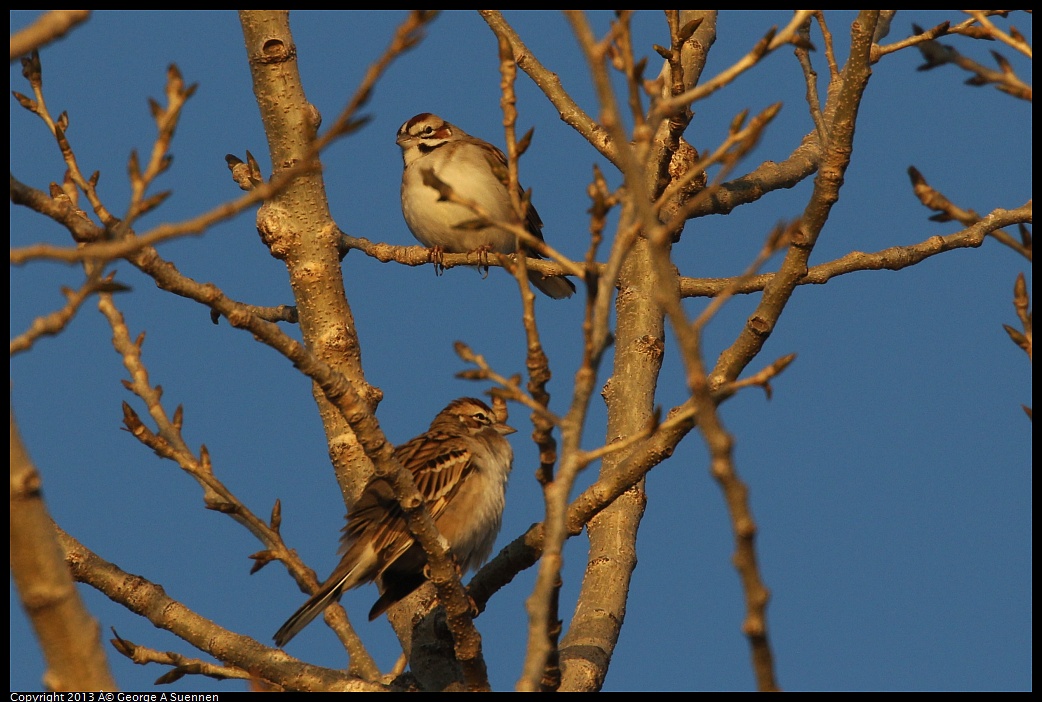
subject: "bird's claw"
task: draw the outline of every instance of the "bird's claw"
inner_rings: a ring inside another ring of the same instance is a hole
[[[483,279],[487,278],[489,271],[488,254],[492,251],[492,247],[488,244],[480,246],[473,251],[479,255],[479,262],[477,268],[482,275]]]
[[[428,257],[430,262],[434,265],[435,273],[440,276],[445,269],[443,263],[444,250],[442,246],[436,245],[428,249]]]

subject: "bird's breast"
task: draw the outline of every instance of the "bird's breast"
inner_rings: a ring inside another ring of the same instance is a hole
[[[447,540],[456,559],[464,571],[477,568],[489,557],[500,528],[505,502],[505,489],[511,466],[512,454],[509,443],[501,438],[495,447],[484,447],[474,455],[480,467],[470,473],[457,494],[437,521],[438,529]]]
[[[410,229],[420,242],[429,247],[439,246],[448,252],[466,253],[486,246],[499,253],[513,253],[516,249],[516,239],[509,231],[489,226],[475,226],[480,218],[473,210],[460,204],[441,200],[438,191],[422,182],[424,169],[433,167],[434,174],[462,198],[475,202],[486,211],[493,221],[510,221],[516,218],[504,187],[489,171],[486,175],[474,170],[482,166],[465,167],[450,163],[446,164],[426,163],[434,159],[419,159],[404,170],[401,196],[403,213]]]

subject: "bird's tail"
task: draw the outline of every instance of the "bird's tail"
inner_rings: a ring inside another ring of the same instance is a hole
[[[328,584],[318,591],[287,620],[274,635],[274,640],[277,646],[282,648],[331,604],[339,599],[345,589],[344,585],[347,578],[346,577]]]
[[[571,281],[564,277],[545,277],[540,273],[530,269],[528,276],[531,283],[541,291],[553,299],[562,299],[567,298],[573,295],[575,291],[575,286]]]

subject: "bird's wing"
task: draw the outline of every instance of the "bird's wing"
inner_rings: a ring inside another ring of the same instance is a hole
[[[436,522],[473,467],[473,456],[462,437],[452,436],[438,432],[428,432],[398,447],[394,453],[404,467],[411,471],[417,487],[424,499],[432,517]],[[392,486],[385,478],[374,478],[369,482],[358,500],[349,512],[341,541],[340,553],[347,553],[358,544],[369,543],[378,555],[377,559],[385,568],[408,550],[415,540],[407,528],[402,509],[395,498]]]
[[[413,440],[396,449],[396,455],[406,469],[410,470],[417,487],[424,499],[433,519],[437,520],[474,468],[472,453],[463,437],[435,431]]]
[[[507,158],[501,150],[493,146],[493,152],[487,152],[486,160],[493,173],[504,186],[509,186],[508,163]],[[526,214],[525,225],[527,230],[540,241],[544,240],[541,230],[544,224],[534,206],[529,200]],[[526,254],[539,258],[543,257],[537,252],[532,250],[528,247],[524,247]],[[518,191],[523,203],[526,198],[523,190],[518,183]]]

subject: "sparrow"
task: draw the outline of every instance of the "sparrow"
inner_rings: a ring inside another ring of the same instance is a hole
[[[480,400],[467,397],[454,400],[437,415],[426,432],[395,448],[395,456],[405,469],[409,470],[438,530],[448,543],[453,557],[463,572],[479,567],[488,557],[501,526],[506,486],[513,459],[512,446],[505,437],[517,430],[500,421],[493,410]],[[368,614],[370,622],[424,583],[427,558],[421,546],[410,533],[390,483],[384,478],[372,477],[347,515],[340,548],[341,561],[314,595],[287,620],[273,637],[281,648],[347,590],[376,580],[381,595]]]
[[[510,222],[516,219],[507,182],[507,160],[501,150],[430,113],[420,113],[404,123],[398,130],[396,142],[401,148],[404,162],[401,190],[401,201],[404,218],[415,238],[429,248],[456,253],[467,253],[481,248],[508,255],[519,250],[515,235],[503,229],[491,226],[475,226],[476,214],[463,205],[440,200],[438,191],[424,182],[423,173],[429,169],[458,194],[481,205],[494,221]],[[546,277],[536,271],[528,271],[529,280],[542,292],[555,299],[571,297],[576,287],[566,277]],[[533,206],[529,205],[524,226],[538,240],[543,241],[541,219]],[[520,250],[524,255],[542,258],[537,252],[522,244]]]

